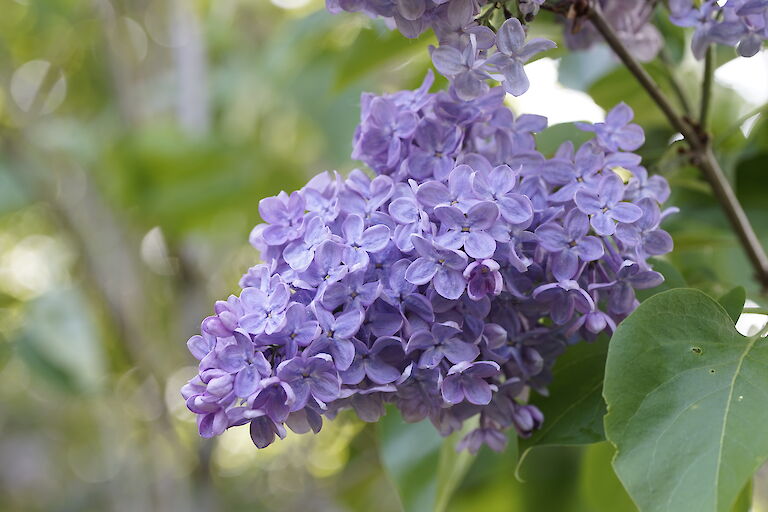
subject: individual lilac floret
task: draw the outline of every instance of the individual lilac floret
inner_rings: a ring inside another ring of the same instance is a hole
[[[439,206],[434,209],[434,215],[441,222],[444,232],[437,237],[438,244],[450,249],[464,249],[468,256],[479,259],[490,258],[496,250],[495,240],[488,232],[499,216],[499,208],[492,202],[485,201],[474,204],[465,214],[458,208],[451,206]]]
[[[479,352],[478,346],[460,339],[461,330],[456,322],[447,322],[445,323],[437,323],[432,326],[430,331],[424,329],[417,331],[411,336],[406,348],[408,353],[413,353],[418,350],[421,354],[418,362],[419,368],[434,368],[446,359],[453,364],[475,360]]]
[[[442,383],[441,389],[443,397],[448,403],[456,404],[465,400],[476,405],[486,405],[491,402],[493,386],[485,380],[496,375],[501,371],[499,365],[491,361],[480,361],[474,363],[462,362],[451,367]]]
[[[413,261],[407,269],[405,276],[410,283],[417,285],[423,285],[431,282],[439,294],[448,299],[458,299],[462,294],[466,286],[466,282],[462,274],[467,265],[467,255],[460,251],[446,248],[417,235],[412,235],[412,242],[420,257]]]
[[[692,44],[693,54],[699,59],[703,59],[710,45],[714,43],[736,47],[738,54],[743,57],[752,57],[759,52],[768,36],[768,2],[764,0],[728,0],[724,3],[713,0],[705,0],[696,6],[692,0],[670,0],[670,21],[678,26],[695,28]]]
[[[590,215],[590,223],[597,234],[605,236],[613,234],[616,230],[616,222],[623,223],[631,223],[637,221],[644,213],[638,205],[623,201],[624,185],[620,177],[612,172],[600,179],[596,190],[585,188],[579,189],[574,196],[574,200],[578,208],[584,213]]]
[[[605,123],[597,123],[593,125],[585,123],[579,123],[576,125],[584,131],[595,131],[597,143],[606,151],[615,152],[619,150],[628,151],[633,151],[639,148],[644,142],[644,134],[640,126],[631,122],[634,116],[632,109],[624,103],[621,103],[608,112]]]
[[[488,66],[496,68],[502,76],[503,84],[506,91],[514,96],[520,96],[528,90],[530,84],[523,66],[530,58],[539,53],[556,47],[555,43],[547,39],[535,38],[526,43],[525,39],[526,34],[519,20],[514,17],[504,22],[497,34],[497,42],[498,52],[491,56],[487,62]]]
[[[503,279],[499,271],[501,266],[495,261],[491,259],[475,260],[467,266],[463,274],[468,283],[467,290],[470,299],[477,301],[487,296],[496,296],[500,294],[503,288]]]
[[[520,437],[530,436],[544,421],[541,412],[529,401],[546,392],[557,356],[570,344],[611,332],[638,304],[634,291],[659,285],[664,278],[652,269],[648,258],[672,250],[671,238],[659,225],[675,208],[661,208],[670,191],[662,176],[648,176],[639,156],[630,152],[644,136],[631,122],[631,111],[619,106],[604,124],[590,127],[596,137],[579,147],[564,142],[551,159],[538,152],[533,134],[546,128],[546,118],[513,115],[503,104],[504,90],[499,86],[467,103],[454,90],[429,94],[430,75],[419,89],[379,97],[364,94],[353,152],[373,171],[353,170],[347,177],[324,171],[299,191],[262,200],[260,210],[265,222],[253,229],[249,240],[260,252],[260,262],[240,278],[241,292],[215,304],[213,314],[202,320],[200,334],[189,338],[188,349],[199,362],[198,373],[181,389],[188,408],[196,415],[200,436],[213,437],[229,428],[249,424],[252,442],[260,449],[285,436],[287,428],[297,433],[317,432],[342,409],[351,408],[364,421],[377,421],[392,402],[409,422],[428,418],[443,436],[454,432],[475,415],[479,425],[459,445],[476,452],[482,443],[500,451],[506,444],[505,430],[514,429]],[[430,0],[419,20],[406,20],[412,6],[391,4],[390,14],[401,29],[418,30],[428,16],[445,13]],[[459,46],[485,32],[454,17],[446,44]],[[360,10],[382,7],[360,0]]]
[[[451,46],[441,46],[432,50],[432,61],[438,72],[451,79],[458,97],[466,101],[476,98],[487,92],[490,88],[486,81],[492,77],[487,73],[486,60],[478,56],[476,36],[471,35],[468,43],[461,51]]]

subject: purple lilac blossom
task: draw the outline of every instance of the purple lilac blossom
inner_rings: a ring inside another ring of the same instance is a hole
[[[503,83],[505,91],[517,97],[526,92],[530,84],[522,66],[537,54],[556,47],[555,43],[546,39],[536,38],[526,42],[526,27],[516,18],[509,18],[494,32],[491,28],[479,25],[476,20],[487,0],[326,0],[327,9],[334,14],[343,11],[364,13],[372,17],[381,17],[408,38],[414,38],[430,28],[434,30],[440,46],[431,49],[433,64],[437,70],[451,81],[451,90],[458,98],[467,101],[480,97],[489,91],[488,79],[493,79]],[[382,132],[405,133],[413,127],[407,116],[399,117],[386,112],[377,124],[377,128],[359,141],[369,149],[373,144],[378,148],[376,160],[390,167],[401,143],[397,138],[390,138],[389,145],[385,148],[380,138]],[[519,3],[519,11],[524,20],[530,21],[538,12],[543,0],[524,0]]]
[[[286,428],[298,433],[316,432],[342,409],[351,408],[365,421],[376,421],[392,403],[408,422],[429,419],[443,436],[458,430],[466,419],[479,415],[479,425],[460,444],[473,452],[484,444],[501,451],[506,444],[505,430],[527,438],[545,419],[528,397],[546,392],[554,361],[571,344],[609,332],[638,305],[634,290],[657,286],[664,279],[651,268],[646,258],[670,252],[673,241],[659,225],[672,209],[661,209],[670,192],[664,177],[649,176],[635,152],[645,139],[640,127],[631,123],[632,111],[622,104],[611,111],[605,123],[579,126],[594,136],[580,147],[565,142],[551,158],[537,152],[534,134],[547,126],[540,116],[515,116],[503,105],[503,87],[497,87],[467,103],[451,91],[428,93],[431,76],[421,88],[379,97],[364,95],[361,123],[355,134],[355,157],[368,164],[370,171],[355,170],[345,179],[333,172],[320,173],[299,191],[262,200],[259,208],[265,223],[254,228],[250,241],[261,253],[261,262],[243,275],[240,294],[215,303],[214,314],[201,321],[201,333],[189,339],[188,349],[199,362],[199,372],[181,391],[189,409],[197,415],[200,436],[211,437],[248,422],[254,444],[261,449],[286,435]]]
[[[743,57],[752,57],[761,50],[764,42],[768,37],[768,0],[729,0],[723,3],[712,0],[706,0],[697,5],[691,0],[669,0],[670,21],[678,26],[695,28],[692,43],[692,50],[697,59],[702,59],[708,47],[714,43],[736,47],[738,54]]]

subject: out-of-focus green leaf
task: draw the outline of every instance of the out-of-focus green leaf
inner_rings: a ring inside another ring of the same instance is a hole
[[[581,342],[568,348],[555,364],[552,371],[553,376],[547,397],[535,395],[530,402],[540,408],[545,418],[542,428],[531,437],[520,442],[522,452],[521,465],[529,450],[537,446],[552,445],[578,445],[594,443],[604,440],[603,421],[605,406],[602,395],[603,376],[606,356],[608,349],[608,340],[602,337],[593,342]]]
[[[742,490],[732,508],[730,512],[748,512],[752,510],[753,494],[753,481],[754,480],[750,479]]]
[[[33,376],[38,377],[49,384],[58,391],[69,393],[77,393],[81,390],[78,385],[76,377],[65,367],[60,363],[55,360],[38,347],[38,343],[34,339],[24,336],[15,341],[16,352],[30,370]]]
[[[404,422],[396,409],[389,407],[387,413],[378,423],[381,462],[390,476],[399,494],[404,511],[431,510],[435,503],[436,487],[436,471],[439,461],[439,455],[443,440],[431,424],[427,421],[410,424]]]
[[[602,442],[585,447],[582,457],[580,472],[580,493],[586,509],[595,512],[636,512],[637,508],[634,504],[614,472],[611,464],[615,453],[614,447],[609,442]]]
[[[754,426],[768,424],[768,411],[763,400],[768,393],[768,345],[763,338],[742,336],[735,329],[732,320],[720,304],[698,290],[676,289],[655,296],[645,302],[619,326],[611,341],[606,366],[604,394],[608,407],[605,423],[606,436],[619,449],[614,464],[618,476],[642,511],[729,511],[748,480],[768,456],[768,433]]]
[[[381,461],[398,491],[403,508],[406,512],[426,510],[444,511],[448,505],[452,495],[464,477],[474,461],[474,456],[465,451],[456,452],[456,444],[467,432],[476,426],[476,420],[467,420],[463,429],[443,439],[428,420],[411,424],[404,422],[396,409],[390,407],[387,414],[379,421],[378,428]]]
[[[740,286],[737,286],[717,300],[721,304],[735,324],[737,322],[742,312],[746,299],[746,292],[744,288]]]
[[[478,425],[475,419],[466,422],[464,428],[445,439],[440,449],[437,473],[436,495],[434,512],[443,512],[447,510],[452,496],[474,462],[476,457],[467,450],[457,452],[456,447],[461,438]],[[505,456],[516,457],[516,443],[505,452]],[[514,447],[515,453],[511,452]]]
[[[564,141],[569,140],[573,142],[577,147],[593,137],[593,134],[579,129],[571,123],[553,125],[535,136],[538,150],[546,156],[552,156],[558,148]]]
[[[437,44],[431,32],[426,33],[416,39],[408,39],[402,36],[399,32],[387,29],[376,22],[372,28],[361,30],[354,43],[348,50],[337,70],[334,86],[335,90],[340,90],[374,71],[380,71],[382,67],[394,62],[394,65],[401,65],[408,55],[424,52],[429,44]]]

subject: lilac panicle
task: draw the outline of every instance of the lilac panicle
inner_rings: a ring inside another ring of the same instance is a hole
[[[634,113],[623,104],[610,111],[604,124],[578,125],[594,137],[580,147],[565,142],[552,157],[537,152],[535,134],[546,128],[546,118],[529,115],[516,117],[503,105],[504,86],[484,89],[469,101],[458,89],[429,93],[431,75],[419,89],[382,96],[363,95],[361,121],[354,138],[354,157],[366,163],[370,171],[355,170],[346,178],[328,171],[312,178],[302,190],[262,200],[258,207],[264,222],[251,232],[251,243],[261,251],[261,262],[242,276],[240,293],[217,303],[187,347],[199,363],[199,372],[181,391],[189,409],[197,415],[200,435],[210,438],[233,426],[249,424],[253,444],[262,448],[292,432],[316,432],[341,409],[351,408],[365,421],[377,421],[388,403],[397,407],[408,422],[429,419],[443,436],[457,430],[467,418],[479,415],[479,425],[460,445],[475,452],[483,443],[498,451],[506,445],[505,430],[514,429],[521,438],[531,435],[545,419],[528,398],[533,393],[545,393],[555,359],[571,344],[609,332],[636,307],[635,290],[657,286],[664,279],[650,267],[647,258],[670,252],[673,241],[659,225],[670,210],[661,211],[670,189],[662,176],[650,176],[635,153],[645,139],[641,128],[631,122]],[[486,51],[490,35],[452,11],[438,31],[446,45],[474,44]],[[514,22],[499,49],[496,68],[515,73],[511,60],[523,58],[541,46],[534,41],[527,42]],[[417,30],[419,17],[436,8],[431,0],[389,3],[390,13],[399,25]],[[373,3],[361,1],[334,4],[371,12]],[[528,2],[532,13],[538,2]]]

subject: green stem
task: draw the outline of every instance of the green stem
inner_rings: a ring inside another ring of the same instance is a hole
[[[768,315],[768,308],[754,307],[745,307],[742,312],[744,314],[749,314]]]
[[[689,100],[679,79],[674,70],[672,61],[666,48],[662,48],[659,58],[666,72],[667,78],[672,89],[679,102],[681,107],[686,115],[690,116],[693,111]]]
[[[699,113],[699,127],[706,132],[711,102],[713,85],[713,78],[715,66],[715,56],[713,48],[711,44],[705,55],[705,64]]]

